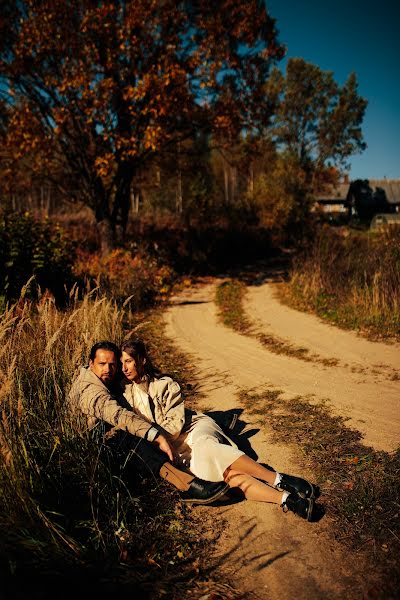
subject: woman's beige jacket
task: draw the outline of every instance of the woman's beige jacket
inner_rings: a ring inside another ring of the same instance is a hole
[[[180,434],[185,422],[185,408],[179,384],[167,376],[163,376],[149,382],[145,377],[140,384],[124,381],[122,382],[123,396],[136,412],[150,423],[155,423],[172,436],[176,437]]]

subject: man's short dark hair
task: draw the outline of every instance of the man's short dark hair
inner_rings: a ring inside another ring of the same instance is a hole
[[[96,354],[97,350],[105,350],[113,352],[116,356],[117,360],[119,360],[120,356],[120,351],[117,345],[110,341],[106,340],[98,342],[97,343],[93,345],[90,351],[89,358],[90,361],[94,361]]]

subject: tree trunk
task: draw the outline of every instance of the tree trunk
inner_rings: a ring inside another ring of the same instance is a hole
[[[225,204],[229,206],[229,175],[227,162],[224,157],[223,160],[224,180],[224,190]]]
[[[97,222],[97,228],[99,233],[100,241],[100,248],[102,256],[107,256],[113,251],[114,247],[114,235],[112,226],[110,218],[106,218]]]
[[[96,223],[100,239],[100,247],[102,256],[106,256],[111,253],[115,245],[114,233],[112,223],[109,207],[108,195],[101,180],[97,179],[95,182],[92,192],[94,197],[96,207],[95,212]]]
[[[125,163],[118,168],[116,189],[113,208],[111,216],[111,220],[115,236],[116,241],[122,243],[124,240],[128,221],[131,196],[131,186],[134,175],[134,170],[131,164]]]
[[[131,210],[136,214],[138,214],[139,210],[139,206],[140,196],[139,189],[131,187],[130,196],[131,206]]]
[[[177,178],[176,201],[176,210],[180,215],[183,211],[183,207],[182,186],[182,176],[181,169],[180,152],[181,148],[178,140],[177,149]]]
[[[254,169],[253,162],[250,163],[249,174],[249,179],[248,190],[251,195],[251,197],[253,197],[254,191]]]
[[[182,179],[180,167],[178,168],[177,179],[176,201],[176,210],[180,215],[183,211],[183,207],[182,186]]]
[[[234,166],[235,167],[231,167],[231,199],[232,203],[234,203],[236,199],[237,185],[237,168]]]

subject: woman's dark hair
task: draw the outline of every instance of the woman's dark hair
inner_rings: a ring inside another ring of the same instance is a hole
[[[151,380],[161,375],[159,369],[154,366],[143,341],[139,339],[128,339],[123,342],[121,346],[121,353],[126,352],[129,356],[135,360],[136,367],[138,374],[141,380],[146,374]]]

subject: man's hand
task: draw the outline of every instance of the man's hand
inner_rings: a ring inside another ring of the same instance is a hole
[[[173,461],[173,454],[172,449],[167,439],[164,435],[160,434],[159,433],[153,442],[153,443],[157,444],[160,450],[166,453],[170,460],[172,464]]]

